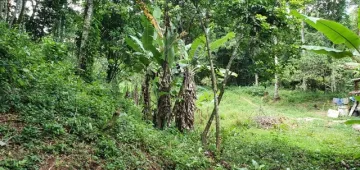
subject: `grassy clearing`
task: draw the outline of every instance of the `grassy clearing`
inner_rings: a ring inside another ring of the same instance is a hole
[[[317,92],[281,91],[282,100],[278,102],[274,102],[253,93],[254,89],[250,88],[231,88],[226,93],[220,106],[221,122],[223,134],[224,157],[232,162],[239,162],[237,166],[244,166],[244,164],[251,164],[251,158],[264,165],[270,169],[274,168],[309,169],[326,168],[335,169],[347,166],[360,168],[359,160],[360,156],[360,134],[354,130],[349,126],[345,125],[342,120],[331,119],[326,117],[326,113],[327,109],[332,107],[331,103],[331,99],[336,96],[341,96],[341,94],[324,94]],[[202,114],[198,116],[198,123],[204,126],[205,122],[201,120],[207,119],[212,109],[212,102],[206,102],[200,107]],[[270,124],[270,127],[265,127],[260,123],[270,123],[265,120],[270,118],[278,119],[277,123]],[[266,119],[259,123],[255,120],[260,118]],[[271,98],[272,93],[268,94]]]

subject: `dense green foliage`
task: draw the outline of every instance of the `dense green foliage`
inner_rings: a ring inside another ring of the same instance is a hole
[[[87,0],[83,1],[47,0],[17,0],[9,2],[0,1],[0,169],[190,169],[356,169],[360,167],[359,133],[348,125],[360,122],[355,118],[334,120],[326,117],[327,109],[336,107],[331,104],[332,98],[346,98],[353,85],[350,80],[359,76],[359,65],[354,64],[349,56],[359,62],[353,55],[359,55],[359,10],[348,11],[359,1],[293,0],[245,0],[241,1],[171,0],[148,1],[134,0]],[[211,115],[216,115],[216,128],[211,127],[206,135],[208,141],[203,143],[203,129],[212,123]],[[219,114],[212,113],[215,104],[219,106]],[[301,49],[307,49],[318,53],[305,52]]]
[[[161,133],[153,130],[151,126],[142,121],[139,109],[133,106],[132,102],[123,99],[122,95],[113,91],[109,85],[98,82],[86,83],[74,74],[74,66],[69,60],[48,59],[47,54],[50,47],[53,55],[60,55],[67,54],[66,49],[63,45],[48,40],[40,43],[32,43],[28,37],[15,31],[2,27],[2,34],[9,38],[2,41],[3,52],[9,56],[8,60],[4,61],[3,74],[16,76],[7,78],[3,86],[2,100],[8,102],[2,102],[1,107],[2,111],[1,118],[0,133],[3,140],[10,142],[0,154],[6,158],[0,161],[0,167],[8,169],[38,169],[51,155],[60,159],[72,168],[94,168],[101,166],[107,169],[127,169],[133,167],[153,168],[162,167],[176,167],[182,169],[188,167],[206,167],[208,163],[199,148],[201,147],[199,142],[186,142],[190,141],[197,141],[198,136],[194,133],[184,137],[178,136],[176,132],[169,131]],[[114,127],[107,131],[101,131],[112,118],[112,114],[116,108],[121,108],[121,114]],[[161,148],[170,144],[174,146]],[[26,43],[26,48],[16,48],[25,47],[22,43]],[[43,51],[35,49],[45,49]]]

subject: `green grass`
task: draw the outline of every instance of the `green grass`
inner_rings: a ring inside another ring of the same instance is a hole
[[[307,169],[320,169],[327,168],[342,167],[341,162],[343,160],[355,167],[360,167],[359,161],[360,155],[360,134],[349,126],[335,119],[327,118],[326,113],[328,109],[333,107],[331,103],[332,98],[338,96],[343,96],[340,94],[324,94],[320,92],[306,92],[281,90],[280,94],[282,98],[281,101],[275,102],[271,100],[264,101],[262,97],[251,92],[249,88],[230,88],[225,94],[219,109],[223,134],[224,159],[225,158],[239,166],[246,164],[251,164],[251,158],[265,165],[266,169],[281,168],[301,169],[300,167]],[[265,116],[282,118],[283,122],[280,123],[273,128],[265,129],[260,127],[253,119],[258,116]],[[200,108],[202,114],[197,114],[197,123],[203,127],[212,109],[212,102],[203,102]],[[302,159],[295,157],[300,154]],[[268,98],[272,96],[271,90]],[[316,103],[317,108],[313,107]]]

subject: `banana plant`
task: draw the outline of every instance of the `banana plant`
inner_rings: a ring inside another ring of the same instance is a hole
[[[130,36],[126,38],[126,42],[135,52],[142,64],[143,65],[142,70],[147,73],[156,72],[161,66],[163,75],[160,79],[158,93],[159,91],[157,113],[153,118],[155,126],[161,129],[170,124],[174,116],[178,117],[179,122],[184,122],[184,117],[181,115],[192,115],[195,110],[194,100],[196,95],[195,90],[195,84],[193,79],[194,71],[200,66],[195,61],[200,58],[205,57],[205,35],[198,38],[190,45],[185,45],[184,41],[181,40],[181,35],[176,34],[175,29],[169,27],[169,23],[165,23],[166,26],[164,34],[159,27],[158,21],[160,21],[161,13],[160,9],[155,7],[152,15],[142,6],[145,16],[142,21],[144,32],[139,37],[135,36]],[[171,78],[172,74],[170,70],[175,67],[175,60],[184,71],[183,83],[178,95],[178,99],[175,103],[174,112],[167,110],[171,104],[170,100]],[[150,96],[148,88],[150,79],[148,73],[143,84],[144,107],[144,116],[148,121],[151,116],[150,107]],[[236,36],[232,32],[210,44],[211,51],[216,51],[228,41]],[[188,121],[187,125],[177,125],[180,131],[193,128],[193,117],[192,120]],[[186,110],[190,113],[179,113],[183,111],[185,106],[194,106]],[[219,69],[218,74],[224,74],[224,69]],[[167,111],[161,111],[163,107]]]
[[[194,114],[196,110],[196,86],[194,80],[194,75],[199,68],[204,68],[209,69],[208,65],[200,65],[199,61],[205,58],[205,41],[206,41],[204,36],[201,36],[196,39],[191,44],[185,45],[184,41],[180,40],[178,42],[178,56],[181,56],[181,60],[179,60],[179,65],[183,73],[183,81],[176,100],[173,110],[173,114],[169,121],[171,121],[173,116],[175,118],[175,124],[178,129],[182,132],[193,129],[194,125]],[[227,42],[235,37],[235,33],[231,32],[226,35],[210,44],[211,51],[217,51],[220,47],[224,46]],[[225,72],[224,69],[218,69],[218,74],[223,76]]]
[[[148,73],[145,79],[144,85],[143,87],[148,89],[150,84],[149,73],[156,72],[160,74],[158,83],[159,87],[158,91],[157,113],[153,117],[153,121],[155,126],[160,129],[164,129],[167,125],[168,121],[171,116],[171,89],[172,79],[171,81],[172,74],[171,70],[175,65],[178,55],[176,55],[178,49],[178,45],[181,38],[176,32],[175,28],[171,27],[170,19],[168,16],[167,11],[164,11],[165,29],[161,29],[158,23],[161,17],[161,10],[157,7],[154,8],[153,14],[150,14],[146,6],[141,1],[137,1],[143,10],[145,16],[143,17],[142,24],[144,28],[144,32],[139,37],[135,36],[130,36],[126,38],[126,42],[135,52],[136,56],[138,56],[143,66],[142,68],[144,72]],[[150,109],[150,97],[149,90],[142,89],[146,94],[143,93],[144,97],[144,115],[148,120],[151,114]],[[162,30],[166,30],[163,33]]]
[[[312,46],[304,45],[300,47],[302,48],[320,54],[325,54],[333,57],[338,58],[350,57],[357,62],[360,63],[360,37],[349,29],[343,25],[334,21],[324,19],[320,18],[311,17],[301,14],[294,10],[290,13],[296,17],[303,20],[308,24],[323,34],[333,43],[339,45],[345,45],[346,49],[338,49],[326,47],[318,46]],[[360,24],[359,27],[360,30]]]
[[[154,45],[154,38],[152,34],[154,31],[152,26],[143,18],[142,24],[145,28],[143,33],[141,34],[142,38],[141,39],[135,36],[131,35],[125,39],[127,45],[131,47],[135,52],[134,54],[137,56],[140,62],[138,68],[137,72],[144,72],[145,74],[144,80],[142,85],[143,107],[143,120],[152,120],[151,99],[150,86],[152,78],[152,74],[158,67],[161,62],[162,62],[161,57],[161,53]]]

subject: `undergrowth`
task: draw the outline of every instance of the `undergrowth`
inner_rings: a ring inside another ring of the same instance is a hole
[[[197,133],[183,135],[172,129],[162,132],[156,130],[150,125],[141,120],[142,115],[138,107],[134,105],[132,101],[125,99],[109,85],[100,80],[89,83],[82,80],[75,74],[76,68],[68,54],[66,45],[47,39],[39,43],[33,43],[26,35],[7,29],[1,24],[0,31],[1,38],[0,42],[1,56],[0,75],[1,81],[0,90],[1,94],[0,115],[0,141],[5,142],[0,151],[0,169],[48,169],[52,167],[71,169],[94,169],[98,168],[109,169],[132,169],[136,168],[143,169],[201,169],[209,167],[209,162],[203,155],[200,143]],[[114,126],[107,130],[103,130],[113,118],[113,113],[118,109],[122,110],[120,116],[115,118]]]

